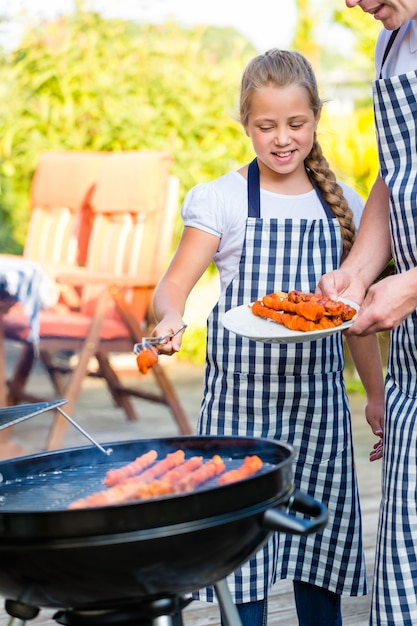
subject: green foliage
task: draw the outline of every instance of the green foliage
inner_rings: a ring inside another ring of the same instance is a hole
[[[380,23],[373,19],[370,15],[365,13],[358,7],[352,10],[347,11],[345,6],[343,6],[338,2],[337,8],[334,9],[333,14],[334,22],[339,25],[352,34],[352,42],[350,59],[354,61],[355,66],[360,67],[365,70],[369,77],[373,79],[374,73],[374,52],[376,40],[381,27]]]
[[[202,320],[202,325],[200,326],[194,325],[189,327],[185,333],[180,352],[176,355],[176,359],[191,362],[197,364],[203,364],[205,360],[206,350],[206,337],[207,339],[205,320]]]
[[[338,179],[353,187],[365,200],[377,175],[378,169],[378,157],[375,137],[373,108],[356,108],[351,115],[330,113],[325,106],[318,130],[318,138],[324,153]]]
[[[344,375],[346,390],[349,394],[354,394],[367,395],[358,374],[349,350],[345,342],[345,360]],[[381,359],[384,376],[385,376],[389,349],[389,339],[390,335],[389,331],[377,332],[377,336],[381,355]]]
[[[71,149],[111,151],[137,149],[166,149],[174,155],[173,172],[181,178],[183,193],[195,184],[218,176],[249,159],[249,143],[234,115],[239,81],[244,65],[255,52],[245,38],[227,28],[227,47],[218,43],[226,40],[218,35],[222,29],[197,28],[184,30],[174,23],[152,26],[116,20],[107,20],[94,13],[80,11],[28,30],[20,46],[0,60],[0,217],[14,230],[7,237],[22,247],[27,229],[30,181],[40,153],[50,149]],[[1,251],[5,252],[6,244],[0,241]]]
[[[324,107],[318,130],[318,137],[324,153],[339,180],[343,181],[355,188],[365,200],[378,172],[378,162],[373,112],[371,83],[374,77],[374,49],[380,24],[359,8],[349,10],[337,0],[297,0],[298,19],[294,42],[294,47],[307,56],[314,66]]]

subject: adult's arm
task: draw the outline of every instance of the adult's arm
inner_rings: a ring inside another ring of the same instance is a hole
[[[373,186],[365,206],[356,240],[348,256],[339,269],[328,273],[323,276],[318,284],[317,290],[331,298],[336,299],[342,296],[361,304],[365,296],[367,288],[380,274],[391,258],[391,247],[389,223],[389,192],[383,180],[378,176]]]
[[[323,276],[318,285],[318,290],[332,298],[344,296],[362,305],[352,326],[346,331],[346,335],[364,335],[395,328],[417,307],[417,268],[391,276],[372,284],[386,266],[391,257],[389,221],[389,192],[382,179],[378,177],[366,204],[357,239],[350,253],[340,269]]]

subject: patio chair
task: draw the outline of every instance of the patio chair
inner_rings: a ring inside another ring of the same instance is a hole
[[[50,267],[58,265],[85,265],[89,235],[91,227],[91,215],[89,200],[100,168],[108,153],[104,152],[72,151],[48,151],[40,155],[31,188],[31,216],[23,253],[25,257]]]
[[[165,405],[170,410],[181,434],[191,434],[192,430],[185,413],[161,364],[157,363],[151,370],[159,391],[150,393],[142,389],[140,384],[130,387],[123,384],[111,361],[111,354],[129,353],[134,361],[133,344],[150,334],[154,323],[150,310],[152,294],[168,260],[174,224],[173,215],[177,200],[178,180],[170,174],[172,159],[167,153],[155,151],[134,151],[110,154],[103,162],[90,201],[93,220],[86,260],[85,268],[77,268],[75,272],[62,274],[58,278],[60,283],[80,287],[80,308],[76,310],[50,309],[41,312],[40,342],[39,347],[43,362],[47,367],[57,395],[68,400],[66,410],[69,414],[74,409],[84,378],[89,375],[90,361],[94,356],[98,364],[96,375],[104,379],[116,404],[123,409],[128,419],[133,420],[138,418],[130,397],[136,397]],[[9,383],[9,392],[13,402],[45,400],[25,393],[25,388],[34,360],[33,347],[25,341],[27,331],[20,320],[6,314],[4,322],[6,338],[23,341],[24,346],[12,379]],[[54,418],[46,446],[48,450],[61,447],[68,423],[58,412]],[[59,376],[59,368],[54,368],[54,355],[64,350],[77,353],[78,359],[68,378]]]
[[[59,268],[85,264],[86,252],[91,224],[91,216],[88,211],[88,198],[92,191],[105,152],[47,151],[40,155],[32,181],[30,195],[30,218],[24,247],[22,255],[0,254],[0,273],[2,277],[7,276],[11,265],[15,259],[21,268],[21,260],[39,263],[45,274],[43,285],[48,287],[42,293],[41,300],[46,307],[60,301],[71,302],[73,306],[79,299],[76,289],[72,286],[58,287],[53,279]],[[0,402],[2,406],[7,402],[7,391],[5,378],[3,325],[1,323],[0,334],[0,366],[2,370],[0,385]],[[7,440],[12,428],[3,431],[0,435],[2,451],[13,444]],[[22,304],[18,301],[13,308],[13,312],[24,314]],[[5,312],[0,312],[2,319]]]
[[[89,237],[91,229],[91,215],[89,200],[100,168],[106,155],[105,152],[57,151],[46,151],[40,155],[32,181],[30,195],[30,218],[22,258],[39,263],[44,271],[53,281],[56,274],[64,268],[85,264]],[[61,299],[75,305],[79,299],[73,287],[67,286],[56,287],[50,301]],[[17,255],[0,255],[0,264],[3,256],[10,258]]]

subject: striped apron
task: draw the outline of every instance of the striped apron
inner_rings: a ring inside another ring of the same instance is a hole
[[[398,328],[392,331],[386,381],[386,408],[381,506],[380,511],[371,616],[371,625],[415,626],[417,622],[417,509],[416,505],[417,483],[417,313],[415,310]],[[390,224],[393,255],[398,273],[417,267],[417,72],[410,72],[402,75],[375,81],[373,86],[375,113],[381,174],[390,191]]]
[[[344,360],[342,334],[337,333],[319,341],[293,344],[266,344],[249,340],[228,332],[221,323],[222,316],[229,309],[252,301],[274,291],[295,289],[311,292],[324,273],[338,267],[341,254],[341,239],[338,221],[323,202],[327,218],[314,220],[260,219],[259,172],[256,159],[250,167],[248,181],[249,208],[243,249],[238,271],[208,318],[205,389],[198,429],[199,434],[266,437],[286,442],[295,447],[294,482],[299,489],[327,505],[330,521],[322,532],[304,537],[275,533],[258,554],[226,580],[236,603],[260,600],[266,596],[271,585],[279,578],[297,579],[316,584],[339,594],[359,595],[367,592],[361,536],[361,520],[352,453],[350,415],[342,375]],[[199,599],[214,601],[212,588],[196,593]]]

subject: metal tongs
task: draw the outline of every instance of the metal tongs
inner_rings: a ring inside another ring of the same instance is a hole
[[[165,343],[170,340],[187,327],[187,324],[182,324],[175,332],[169,333],[165,335],[157,337],[144,337],[140,343],[134,344],[133,350],[135,354],[140,354],[140,352],[146,348],[153,348]]]

